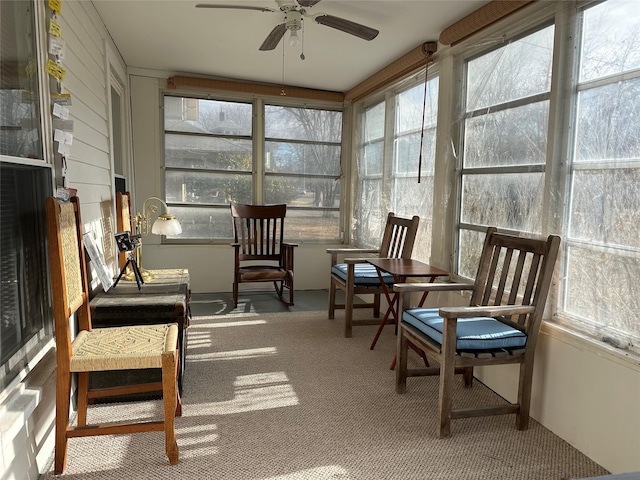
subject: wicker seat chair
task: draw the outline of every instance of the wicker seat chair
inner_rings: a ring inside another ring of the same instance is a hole
[[[46,202],[51,280],[54,311],[57,371],[56,375],[55,474],[63,473],[66,465],[68,439],[74,437],[131,433],[136,432],[164,431],[166,454],[171,464],[178,463],[179,455],[173,420],[183,412],[177,386],[177,373],[179,364],[177,324],[145,325],[92,329],[79,203],[78,198],[72,198],[70,203],[62,203],[50,196]],[[117,422],[87,425],[87,406],[97,398],[161,391],[163,395],[163,420],[131,423]],[[89,373],[100,371],[143,369],[162,369],[162,381],[140,385],[94,389],[90,388]],[[72,374],[78,375],[78,402],[77,427],[69,424]],[[73,341],[70,318],[75,314],[78,324],[78,332]]]

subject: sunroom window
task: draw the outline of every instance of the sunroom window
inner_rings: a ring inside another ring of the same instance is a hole
[[[269,204],[284,203],[288,204],[285,236],[290,239],[310,241],[314,239],[329,240],[339,240],[339,235],[341,170],[340,165],[342,129],[342,112],[322,109],[298,108],[273,105],[265,105],[265,112],[264,203]]]
[[[288,207],[285,237],[297,241],[335,241],[339,239],[341,168],[342,111],[310,106],[299,107],[265,104],[264,99],[238,100],[230,101],[166,95],[164,102],[165,184],[166,200],[172,212],[180,219],[183,230],[178,239],[189,241],[229,240],[232,236],[229,206],[230,202],[261,204],[286,203]]]
[[[253,105],[249,103],[232,102],[184,97],[165,96],[164,108],[165,152],[165,188],[166,200],[173,214],[180,219],[183,231],[179,238],[194,239],[231,238],[232,234],[228,202],[252,203],[253,199],[252,190],[253,152],[252,129]]]
[[[379,247],[388,211],[404,217],[420,216],[420,222],[413,257],[425,261],[429,261],[431,250],[431,231],[432,221],[436,132],[439,77],[431,74],[426,82],[423,71],[385,94],[384,100],[361,106],[357,122],[358,137],[356,178],[353,183],[355,203],[352,219],[353,225],[351,242],[359,246]]]
[[[553,48],[554,26],[548,26],[466,61],[466,88],[463,130],[462,160],[460,178],[459,219],[456,273],[464,277],[474,278],[486,227],[493,226],[519,232],[539,233],[541,229],[544,188]]]
[[[38,72],[34,7],[33,2],[3,0],[0,4],[0,17],[2,24],[0,36],[0,155],[34,159],[43,159],[40,118]]]
[[[640,85],[640,14],[634,1],[608,1],[583,10],[582,31],[575,117],[575,135],[570,174],[570,193],[564,246],[565,254],[564,288],[560,300],[559,310],[562,317],[604,341],[623,349],[640,350],[640,323],[636,320],[640,306],[640,237],[637,232],[640,221]]]

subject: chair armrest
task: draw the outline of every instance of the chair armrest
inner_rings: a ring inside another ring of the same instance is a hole
[[[444,318],[469,318],[481,316],[484,317],[492,317],[520,315],[533,313],[536,307],[532,305],[507,305],[489,306],[459,307],[442,307],[439,311],[439,315]]]
[[[229,245],[235,248],[238,248],[242,245],[239,243],[232,243]]]
[[[357,255],[364,254],[379,254],[379,249],[350,248],[327,248],[327,253],[331,254],[331,266],[337,265],[338,261],[338,255],[351,254]],[[363,261],[353,262],[356,263],[363,263]]]
[[[298,246],[297,244],[283,242],[279,245],[281,245],[281,265],[285,270],[293,272],[294,266],[294,248]]]
[[[366,263],[368,259],[364,258],[344,258],[343,261],[343,263],[350,264],[359,264]]]
[[[361,248],[363,249],[353,248],[328,248],[326,251],[331,254],[362,254],[369,253],[374,254],[379,254],[379,249],[367,249]]]
[[[440,291],[455,291],[474,290],[475,288],[474,284],[466,283],[401,283],[393,285],[393,290],[401,293],[409,292]]]

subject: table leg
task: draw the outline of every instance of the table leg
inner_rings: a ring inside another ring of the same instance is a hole
[[[395,310],[392,305],[396,303],[398,295],[395,294],[390,305],[387,310],[380,324],[372,342],[369,349],[373,350],[382,331],[387,322],[391,312],[393,314],[394,321],[397,314],[396,314]],[[397,327],[397,320],[395,323]]]
[[[424,362],[426,367],[429,367],[429,363],[425,352],[409,341],[408,344],[409,348],[411,348],[419,355],[420,355]],[[422,307],[427,297],[429,292],[425,291],[422,296],[418,304],[419,307]],[[394,370],[396,365],[397,357],[397,353],[393,358],[392,362],[390,366],[390,370]],[[433,283],[438,276],[431,276],[429,283]]]
[[[397,329],[397,312],[395,307],[396,303],[399,303],[399,297],[398,293],[394,293],[392,297],[388,289],[387,285],[384,281],[380,269],[376,267],[377,273],[385,296],[389,305],[371,344],[369,349],[373,350],[382,331],[390,316],[392,316]],[[394,276],[394,283],[404,283],[405,278]]]

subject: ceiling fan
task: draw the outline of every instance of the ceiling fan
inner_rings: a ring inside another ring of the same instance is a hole
[[[311,8],[321,0],[275,0],[279,9],[259,6],[228,4],[211,4],[205,3],[197,4],[195,8],[209,8],[232,9],[250,10],[273,13],[284,12],[284,21],[272,29],[258,50],[263,51],[274,50],[287,31],[291,32],[290,45],[297,45],[299,41],[297,33],[302,27],[303,17],[311,18],[318,24],[327,26],[369,41],[373,40],[378,35],[379,31],[370,27],[353,22],[336,16],[319,13],[314,15],[307,12],[307,8]]]

